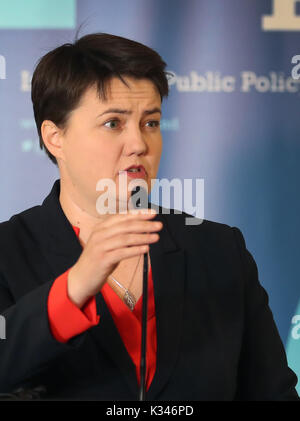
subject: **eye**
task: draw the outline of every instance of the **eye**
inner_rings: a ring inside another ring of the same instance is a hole
[[[105,123],[104,122],[104,126],[110,128],[110,129],[114,129],[118,128],[118,123],[119,123],[121,122],[117,119],[113,119],[111,120],[110,120]]]
[[[156,120],[151,120],[153,121],[148,121],[146,124],[146,125],[149,124],[151,125],[147,127],[154,128],[159,127],[160,125],[160,121]]]

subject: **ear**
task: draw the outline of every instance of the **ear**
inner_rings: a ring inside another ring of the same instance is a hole
[[[52,121],[48,120],[44,120],[41,126],[41,134],[45,145],[48,150],[56,159],[63,158],[62,140],[63,138],[63,130],[57,127]]]

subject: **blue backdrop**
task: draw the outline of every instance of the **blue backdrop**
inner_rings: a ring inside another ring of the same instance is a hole
[[[292,57],[300,53],[300,2],[295,0],[52,0],[0,0],[0,194],[1,200],[0,221],[4,221],[14,214],[41,202],[48,193],[59,171],[39,149],[30,96],[30,82],[33,69],[38,59],[48,51],[63,43],[73,41],[76,30],[83,23],[80,35],[93,32],[107,32],[137,40],[156,49],[168,64],[168,70],[174,72],[169,99],[163,105],[163,152],[158,178],[205,178],[205,218],[239,227],[245,236],[246,242],[258,265],[260,280],[268,292],[272,311],[287,352],[290,365],[300,377],[300,314],[299,223],[300,205],[299,194],[300,130],[299,81],[291,78]]]

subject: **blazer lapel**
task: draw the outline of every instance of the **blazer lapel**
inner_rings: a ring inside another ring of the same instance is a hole
[[[175,366],[178,355],[182,329],[185,275],[185,260],[184,251],[180,249],[174,242],[168,230],[167,221],[168,219],[166,215],[159,213],[156,218],[163,222],[163,228],[160,232],[160,240],[156,243],[150,245],[150,256],[152,268],[155,302],[157,341],[157,355],[155,375],[146,396],[147,400],[155,400],[169,379]]]
[[[36,211],[28,214],[27,221],[28,229],[32,232],[32,236],[39,242],[41,252],[49,266],[50,270],[51,278],[42,281],[48,281],[52,278],[54,280],[60,275],[75,264],[82,252],[82,248],[70,223],[66,217],[62,209],[59,201],[60,187],[60,180],[56,180],[49,195],[46,197],[41,206],[36,207]]]
[[[157,338],[157,359],[155,375],[146,396],[147,400],[155,400],[171,375],[175,365],[178,354],[179,343],[181,338],[184,296],[185,266],[184,251],[178,248],[168,230],[168,216],[161,213],[163,208],[159,207],[159,212],[155,218],[163,222],[163,227],[160,233],[160,240],[156,243],[150,245],[150,257],[152,269],[155,303]],[[44,201],[41,207],[40,219],[31,224],[31,228],[40,240],[42,250],[53,274],[53,280],[76,262],[82,252],[82,248],[70,223],[63,212],[59,202],[60,180],[56,180],[49,195]],[[88,333],[98,344],[119,368],[134,396],[138,397],[138,386],[134,365],[122,341],[101,293],[96,298],[98,313],[101,317],[99,325],[90,329]]]
[[[97,313],[100,314],[100,321],[98,325],[90,329],[89,333],[102,349],[110,360],[118,367],[129,388],[133,395],[133,399],[138,397],[138,386],[135,367],[128,353],[119,333],[103,297],[101,293],[96,295]]]
[[[184,295],[185,263],[184,251],[177,248],[170,235],[167,226],[167,217],[159,213],[154,219],[162,221],[164,225],[160,233],[160,241],[150,245],[150,253],[154,290],[157,338],[157,350],[155,375],[146,396],[146,400],[155,400],[171,375],[178,356],[180,337],[181,339]],[[138,386],[135,367],[124,345],[101,293],[96,298],[98,311],[101,316],[100,324],[89,331],[92,336],[120,370],[126,380],[129,387],[134,396],[138,399]]]

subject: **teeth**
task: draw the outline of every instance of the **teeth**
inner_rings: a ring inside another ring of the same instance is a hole
[[[139,169],[133,168],[135,169],[130,169],[127,171],[132,172],[138,172],[141,170]]]

